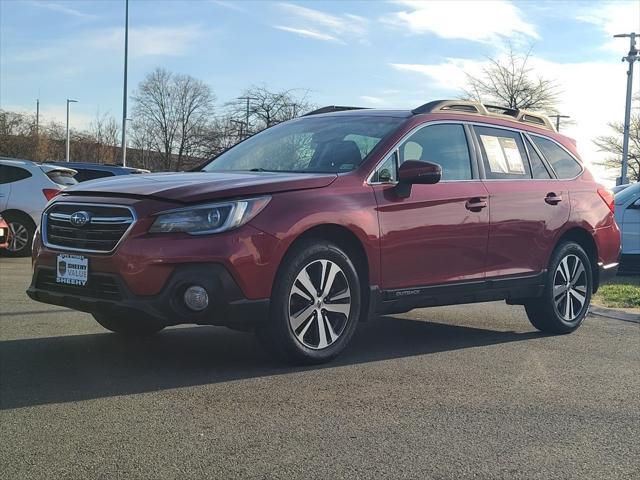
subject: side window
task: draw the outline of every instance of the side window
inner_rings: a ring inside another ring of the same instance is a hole
[[[379,183],[397,182],[397,153],[394,151],[378,168],[374,174],[372,178],[372,182]]]
[[[32,176],[30,172],[22,168],[12,166],[4,165],[0,165],[0,184],[12,183]]]
[[[552,178],[543,161],[536,151],[532,144],[525,137],[525,142],[531,165],[532,173],[534,179],[548,179]]]
[[[581,165],[562,148],[554,142],[545,138],[537,136],[532,136],[533,141],[551,165],[560,179],[570,179],[575,177],[581,173],[582,169]]]
[[[112,172],[90,169],[81,169],[83,170],[78,170],[78,172],[74,177],[79,183],[84,181],[113,176]]]
[[[439,124],[426,126],[409,137],[399,148],[400,155],[399,163],[409,160],[418,160],[427,161],[438,164],[442,167],[442,180],[467,180],[472,179],[471,160],[464,127],[458,124]]]
[[[486,179],[526,179],[531,178],[531,173],[521,136],[518,132],[488,127],[480,127],[476,126],[474,129],[478,139],[482,153]]]

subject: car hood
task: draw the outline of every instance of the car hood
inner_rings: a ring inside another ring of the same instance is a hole
[[[160,173],[156,174],[116,176],[81,183],[69,188],[64,192],[74,195],[111,196],[148,196],[183,203],[189,203],[233,197],[275,193],[285,191],[327,187],[337,178],[337,174],[316,174],[273,172],[235,172]]]

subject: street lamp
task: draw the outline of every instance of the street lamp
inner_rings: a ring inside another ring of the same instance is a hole
[[[624,184],[628,183],[627,173],[628,167],[628,150],[630,126],[631,104],[632,92],[633,72],[634,62],[640,59],[640,55],[636,45],[636,37],[640,36],[634,32],[627,34],[620,34],[614,35],[614,38],[630,38],[630,47],[628,55],[622,58],[622,61],[628,62],[627,83],[623,137],[622,166],[621,171],[620,184]]]
[[[79,101],[71,99],[67,99],[66,102],[66,158],[66,162],[70,162],[70,139],[69,120],[70,106],[69,108],[70,103],[76,103]]]

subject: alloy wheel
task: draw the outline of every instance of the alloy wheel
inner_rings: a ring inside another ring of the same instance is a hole
[[[26,227],[19,223],[13,222],[9,222],[10,237],[10,242],[8,248],[10,252],[14,253],[18,252],[22,250],[28,245],[29,239],[29,233]]]
[[[292,286],[289,296],[289,324],[297,340],[306,347],[313,349],[324,349],[336,342],[344,331],[349,319],[352,302],[351,292],[347,278],[342,269],[335,263],[329,260],[321,259],[307,264],[298,274]]]
[[[558,315],[566,321],[572,321],[579,317],[587,300],[588,278],[584,264],[578,256],[571,254],[564,257],[559,263],[554,275],[553,292],[554,307]]]

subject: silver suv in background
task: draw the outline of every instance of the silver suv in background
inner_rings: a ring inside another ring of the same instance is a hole
[[[9,245],[5,253],[10,256],[30,256],[32,242],[35,231],[40,222],[42,212],[49,201],[69,185],[73,185],[78,182],[73,178],[76,173],[74,169],[53,165],[41,164],[30,161],[0,157],[0,213],[7,223],[11,232]]]
[[[615,213],[616,219],[621,231],[622,246],[620,272],[629,274],[631,273],[640,274],[640,183],[635,183],[628,186],[615,194]]]

